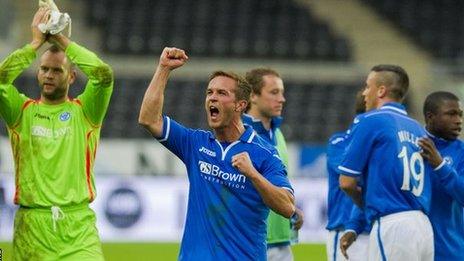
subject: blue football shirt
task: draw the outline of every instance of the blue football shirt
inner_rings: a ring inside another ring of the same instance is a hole
[[[366,233],[369,234],[372,228],[372,226],[368,221],[366,218],[364,211],[358,207],[354,204],[353,204],[350,215],[349,219],[345,224],[345,231],[353,231],[358,235],[362,233]]]
[[[464,198],[464,144],[461,140],[448,141],[429,134],[438,150],[444,159],[445,164],[439,166],[437,171],[432,174],[432,201],[429,216],[434,231],[435,257],[435,261],[456,261],[464,259],[464,218],[463,214]]]
[[[353,205],[351,198],[346,195],[339,187],[339,172],[338,167],[341,163],[347,142],[347,136],[345,132],[333,134],[329,139],[327,150],[327,155],[328,187],[328,210],[328,221],[326,229],[331,230],[344,230],[344,224],[349,219]]]
[[[270,130],[266,130],[261,120],[257,119],[256,119],[252,116],[248,114],[243,114],[242,116],[242,120],[244,124],[251,126],[257,133],[258,134],[269,143],[274,146],[277,146],[277,139],[275,134],[277,129],[281,126],[282,121],[282,117],[273,117],[271,120],[271,126]]]
[[[328,200],[327,204],[328,210],[328,222],[326,228],[328,230],[343,230],[347,229],[352,230],[359,234],[363,232],[369,232],[371,227],[367,224],[364,212],[357,207],[352,201],[350,197],[345,194],[339,187],[339,179],[340,171],[338,167],[343,159],[345,149],[349,142],[349,135],[350,129],[346,132],[341,132],[333,134],[329,139],[327,147],[327,161],[328,183]]]
[[[249,153],[253,165],[259,173],[276,186],[288,189],[293,194],[293,190],[287,178],[285,168],[278,156],[277,151],[269,144],[257,135],[250,126],[246,126],[245,131],[239,139],[225,147],[209,131],[188,129],[166,116],[163,120],[163,135],[157,139],[185,163],[189,180],[189,196],[186,222],[179,256],[179,260],[266,260],[266,220],[270,210],[264,203],[261,197],[249,180],[232,166],[231,161],[232,156],[245,151]]]
[[[431,166],[421,158],[418,139],[426,135],[424,128],[416,121],[408,117],[403,105],[396,103],[387,103],[380,108],[361,115],[354,120],[350,139],[350,143],[347,147],[345,156],[339,168],[343,175],[355,177],[366,176],[362,178],[366,182],[363,189],[364,209],[369,221],[389,214],[411,210],[421,210],[428,214],[431,198]]]

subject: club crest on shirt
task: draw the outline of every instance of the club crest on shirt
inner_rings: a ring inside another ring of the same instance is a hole
[[[453,163],[453,159],[449,156],[445,156],[444,159],[445,163],[449,165],[452,165]]]
[[[59,117],[61,121],[65,121],[69,120],[69,119],[71,115],[69,112],[64,112],[59,116],[61,117]]]

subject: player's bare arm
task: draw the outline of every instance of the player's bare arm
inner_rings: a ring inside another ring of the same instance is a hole
[[[30,44],[34,50],[38,50],[43,44],[46,40],[46,35],[39,30],[38,25],[47,21],[50,13],[50,9],[42,7],[38,9],[38,10],[35,14],[32,21],[31,25],[32,39]]]
[[[438,167],[443,161],[443,159],[441,155],[435,146],[433,141],[429,138],[421,138],[418,143],[422,149],[421,153],[422,157],[426,159],[434,168]]]
[[[71,42],[71,40],[67,37],[65,36],[61,33],[54,35],[49,35],[47,39],[48,42],[57,46],[61,48],[59,49],[65,50]]]
[[[171,71],[184,65],[188,59],[185,51],[177,48],[171,48],[165,47],[161,55],[158,66],[152,79],[145,93],[139,115],[139,123],[150,132],[153,136],[158,137],[162,135],[163,125],[162,113],[164,98],[164,91]]]
[[[236,168],[243,174],[250,179],[252,183],[260,195],[263,199],[264,203],[275,212],[285,217],[290,218],[295,211],[294,197],[288,190],[275,186],[271,183],[265,178],[256,170],[252,164],[248,152],[243,152],[238,154],[237,154],[232,157],[232,165]]]
[[[357,182],[356,178],[350,177],[351,176],[340,175],[339,181],[340,187],[347,195],[351,197],[353,201],[357,206],[362,207],[363,203],[362,199],[362,195],[361,188],[357,186]]]

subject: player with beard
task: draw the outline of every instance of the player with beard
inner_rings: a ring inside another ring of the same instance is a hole
[[[50,11],[41,7],[36,13],[32,22],[32,42],[9,55],[0,65],[0,115],[7,126],[15,163],[15,177],[16,189],[14,201],[19,207],[15,218],[13,244],[14,260],[103,260],[101,245],[96,226],[95,214],[88,206],[96,197],[93,167],[102,122],[105,115],[113,88],[113,76],[111,68],[93,53],[62,35],[47,35],[38,30],[38,24],[46,22]],[[40,99],[34,100],[20,93],[12,83],[34,61],[38,49],[47,41],[53,45],[41,55],[37,77],[41,90]],[[69,87],[75,81],[76,75],[73,64],[77,65],[89,79],[83,93],[74,99],[68,98]]]
[[[205,107],[208,123],[213,132],[190,129],[163,115],[164,91],[171,71],[185,64],[188,58],[183,50],[175,48],[165,48],[162,53],[156,71],[143,99],[138,122],[147,129],[157,140],[185,163],[190,186],[186,222],[178,260],[266,260],[266,220],[270,209],[288,218],[295,213],[293,190],[287,178],[285,168],[275,149],[255,133],[252,128],[243,124],[241,117],[247,106],[250,95],[251,88],[247,82],[236,74],[219,71],[212,73],[206,90]]]

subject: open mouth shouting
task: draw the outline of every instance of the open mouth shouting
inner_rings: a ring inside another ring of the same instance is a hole
[[[209,115],[211,119],[212,120],[214,121],[218,119],[219,115],[219,110],[216,106],[210,105],[209,108]]]

